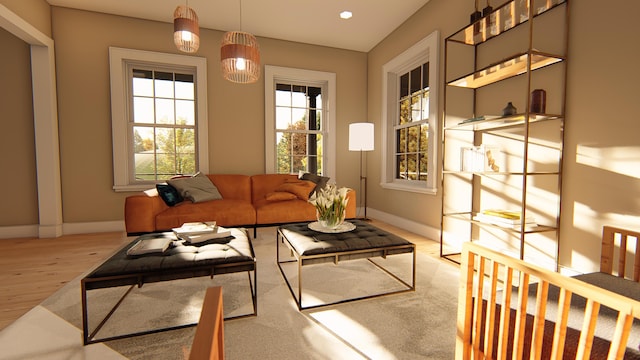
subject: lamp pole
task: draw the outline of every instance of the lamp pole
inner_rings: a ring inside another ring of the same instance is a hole
[[[363,173],[363,163],[364,151],[370,151],[374,150],[374,127],[373,123],[353,123],[349,125],[349,151],[360,151],[360,170],[359,185],[361,188],[364,180],[364,216],[363,220],[369,220],[367,217],[367,177]]]

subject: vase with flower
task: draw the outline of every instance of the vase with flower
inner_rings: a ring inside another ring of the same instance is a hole
[[[347,203],[348,203],[347,193],[349,189],[345,187],[339,188],[332,184],[328,184],[325,188],[319,190],[310,197],[309,201],[316,209],[316,215],[320,227],[330,230],[334,230],[341,226],[345,220]]]

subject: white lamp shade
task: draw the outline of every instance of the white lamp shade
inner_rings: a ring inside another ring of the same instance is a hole
[[[349,125],[349,151],[370,151],[374,150],[374,123],[353,123]]]

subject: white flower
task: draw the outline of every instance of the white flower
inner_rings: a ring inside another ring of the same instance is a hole
[[[329,184],[324,188],[313,194],[308,201],[310,203],[316,208],[318,215],[318,219],[331,223],[341,223],[344,219],[346,208],[348,201],[347,194],[350,189],[345,187],[339,188],[332,184]]]

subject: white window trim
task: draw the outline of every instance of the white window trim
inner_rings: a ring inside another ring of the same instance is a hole
[[[182,66],[196,70],[195,82],[196,86],[196,118],[197,140],[198,145],[196,162],[199,171],[206,174],[209,172],[208,149],[207,76],[207,67],[206,58],[129,49],[109,47],[111,94],[112,128],[113,154],[114,184],[113,189],[117,191],[137,191],[149,189],[149,184],[130,184],[130,178],[134,170],[133,165],[130,161],[130,151],[128,131],[128,112],[130,104],[127,94],[127,65],[138,62],[163,66],[178,67]]]
[[[323,98],[325,102],[323,106],[323,120],[325,145],[326,149],[323,149],[323,175],[335,180],[336,170],[336,135],[335,131],[336,107],[336,74],[333,73],[284,67],[265,65],[265,165],[266,173],[275,173],[277,168],[277,162],[275,149],[276,145],[275,112],[275,90],[276,82],[302,83],[308,85],[317,85],[323,89]]]
[[[438,113],[439,103],[438,99],[439,49],[439,32],[435,31],[384,65],[382,69],[383,74],[382,83],[382,112],[381,116],[382,130],[382,160],[381,187],[388,189],[436,195],[439,176],[437,174],[437,152],[439,140]],[[395,137],[391,135],[393,131],[394,120],[397,116],[399,79],[401,75],[429,61],[429,93],[430,101],[428,122],[429,126],[428,163],[428,177],[427,182],[395,179],[395,158],[390,151],[394,151]]]

